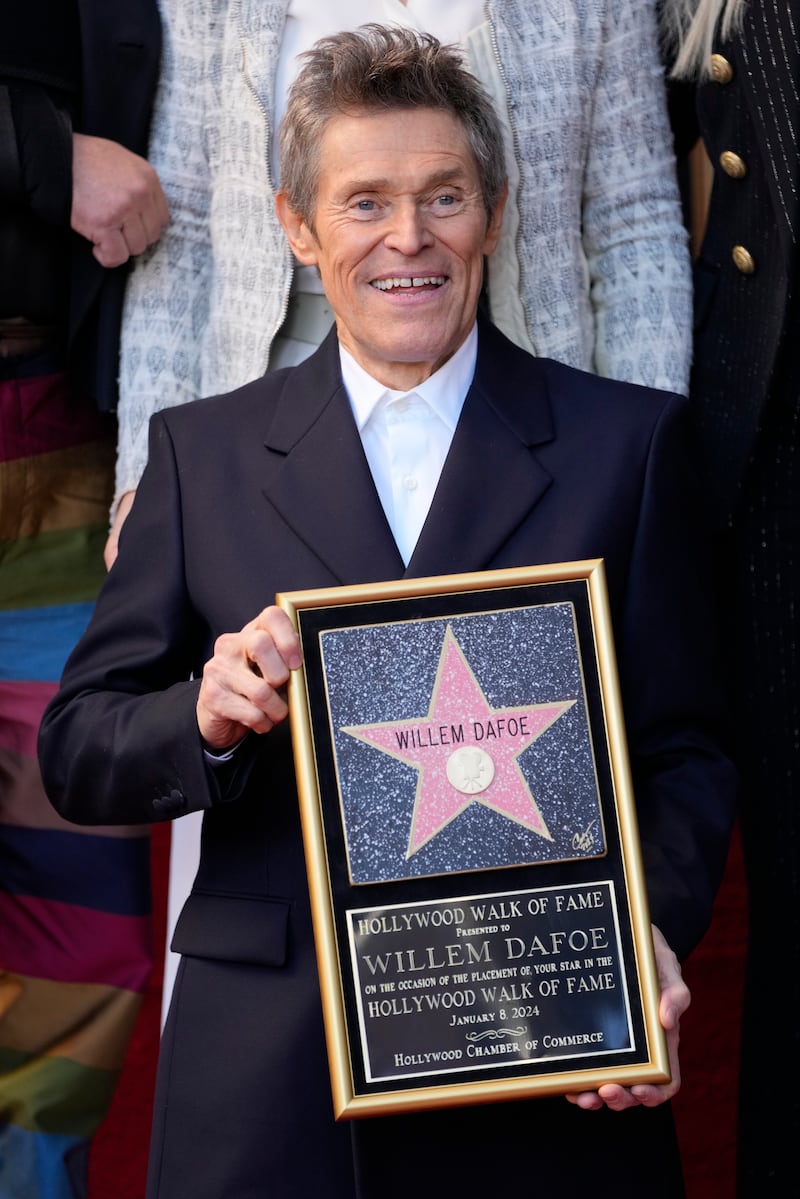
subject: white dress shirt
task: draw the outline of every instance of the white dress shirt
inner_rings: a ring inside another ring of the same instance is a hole
[[[411,392],[402,392],[389,389],[369,375],[344,348],[340,347],[342,376],[375,485],[403,561],[407,566],[427,516],[466,396],[474,375],[477,353],[477,325],[473,327],[465,341],[447,362]]]

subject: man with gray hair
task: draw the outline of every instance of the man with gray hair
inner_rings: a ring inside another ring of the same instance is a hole
[[[298,1199],[432,1198],[446,1191],[473,1199],[498,1186],[513,1195],[583,1195],[592,1186],[622,1196],[680,1196],[682,1181],[668,1101],[679,1087],[678,1024],[690,1000],[678,964],[704,932],[724,860],[733,803],[733,774],[718,741],[719,698],[709,657],[709,616],[684,438],[684,402],[669,394],[598,378],[520,351],[478,314],[485,259],[496,242],[505,196],[500,131],[489,102],[454,52],[427,36],[372,26],[323,40],[308,54],[284,119],[279,216],[295,258],[319,271],[336,328],[306,363],[270,373],[236,392],[161,413],[151,423],[150,460],[92,624],[72,658],[44,723],[39,749],[50,797],[63,816],[84,822],[155,821],[204,810],[203,846],[198,878],[176,929],[175,946],[183,954],[161,1055],[148,1199]],[[286,680],[301,664],[300,644],[288,617],[270,602],[277,592],[598,557],[605,558],[625,705],[672,1076],[670,1084],[606,1085],[596,1092],[335,1123],[333,1119],[285,693]]]

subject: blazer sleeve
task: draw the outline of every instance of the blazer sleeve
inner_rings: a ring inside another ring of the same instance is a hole
[[[723,873],[736,806],[737,777],[728,752],[730,735],[720,649],[716,642],[715,601],[708,564],[705,510],[694,483],[686,407],[666,404],[654,430],[644,474],[639,508],[615,635],[635,795],[652,918],[680,958],[686,957],[703,935],[711,918],[713,901]]]
[[[210,637],[202,628],[191,604],[184,581],[179,479],[170,434],[159,415],[152,422],[149,463],[134,508],[125,526],[120,554],[106,580],[89,626],[67,662],[59,691],[45,711],[40,730],[39,753],[45,788],[51,802],[66,819],[79,824],[133,824],[160,821],[209,807],[215,801],[236,798],[251,758],[247,748],[223,771],[206,762],[195,712],[200,677]]]

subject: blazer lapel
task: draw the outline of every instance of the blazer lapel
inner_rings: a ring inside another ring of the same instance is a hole
[[[313,356],[287,375],[265,440],[270,459],[264,495],[300,540],[310,547],[335,579],[343,584],[484,570],[549,487],[551,476],[537,461],[531,447],[551,440],[554,434],[544,375],[535,359],[512,344],[490,324],[480,322],[477,367],[430,510],[407,570],[404,566],[378,497],[340,376],[337,339],[334,330]]]
[[[535,359],[515,346],[490,324],[479,322],[479,347],[475,378],[466,400],[431,508],[407,570],[409,577],[485,570],[510,535],[514,532],[550,485],[550,476],[537,461],[530,448],[553,438],[552,418],[543,375]]]
[[[376,491],[340,374],[337,338],[333,330],[318,351],[309,359],[288,374],[265,440],[271,459],[264,494],[301,541],[311,548],[338,582],[345,584],[401,578],[405,568]]]

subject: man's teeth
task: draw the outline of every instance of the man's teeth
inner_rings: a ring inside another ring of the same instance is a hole
[[[373,281],[372,286],[380,290],[388,291],[394,288],[402,288],[419,287],[427,285],[442,286],[445,281],[445,276],[426,276],[424,277],[397,277],[377,280]]]

